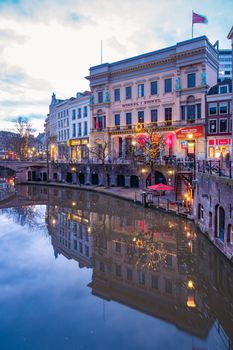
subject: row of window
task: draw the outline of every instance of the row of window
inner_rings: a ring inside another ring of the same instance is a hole
[[[201,104],[191,104],[187,105],[181,106],[181,119],[184,120],[190,120],[201,119]]]
[[[181,106],[181,118],[182,120],[195,121],[195,119],[200,119],[201,117],[201,104],[197,104],[195,105],[191,105]],[[170,108],[164,108],[164,120],[167,121],[171,121],[172,119],[172,108],[168,107]],[[150,110],[150,122],[157,122],[158,120],[158,109],[152,109],[154,110]],[[125,125],[132,124],[132,113],[130,112],[125,114]],[[138,111],[138,123],[143,123],[144,121],[144,111]],[[116,114],[114,115],[115,121],[115,126],[120,126],[121,124],[120,114]]]
[[[79,242],[76,240],[72,241],[74,242],[74,250],[78,251],[82,254],[85,254],[85,256],[89,257],[90,251],[89,253],[89,248],[88,246],[83,244],[84,243]]]
[[[70,110],[72,111],[72,117],[73,121],[75,118],[76,120],[76,115],[78,119],[79,117],[80,119],[83,115],[83,117],[87,117],[88,113],[88,108],[89,107],[85,106],[83,108],[81,107],[76,110],[77,109],[74,109]],[[69,109],[65,109],[65,110],[58,112],[57,117],[58,115],[58,119],[63,118],[67,116],[69,116]]]
[[[59,131],[58,134],[58,141],[64,141],[70,138],[69,133],[69,129],[64,129],[66,130]]]
[[[72,120],[75,120],[77,116],[78,119],[82,118],[82,116],[85,117],[87,117],[88,113],[88,108],[89,107],[85,106],[83,108],[83,115],[82,113],[82,109],[81,107],[76,110],[77,109],[72,109]]]
[[[171,279],[165,278],[164,281],[164,289],[167,294],[172,294],[173,288],[173,282]],[[150,280],[151,284],[151,288],[158,290],[160,285],[160,280],[159,276],[152,275]],[[139,284],[144,285],[146,284],[146,273],[143,271],[138,271],[138,280]],[[116,263],[115,268],[115,275],[120,278],[122,277],[122,266]],[[133,270],[130,268],[126,268],[126,277],[128,281],[133,281]],[[102,262],[100,262],[100,271],[104,273],[106,272],[105,269],[105,264]]]
[[[172,78],[167,78],[165,79],[164,80],[164,93],[171,93],[173,90],[173,82]],[[187,88],[191,88],[196,86],[196,73],[189,73],[191,74],[187,74]],[[155,81],[151,81],[150,84],[150,94],[151,96],[158,95],[158,82],[157,80]],[[145,84],[141,83],[143,84],[137,84],[137,97],[144,97],[145,95]],[[126,86],[125,89],[124,93],[124,97],[127,101],[127,99],[132,99],[132,86]],[[115,102],[120,101],[122,98],[121,94],[122,90],[119,88],[115,88],[113,98]],[[98,91],[98,103],[103,103],[104,101],[104,96],[103,91]]]
[[[57,117],[58,115],[58,119],[63,118],[69,115],[69,111],[70,110],[66,109],[65,110],[58,112]]]
[[[232,58],[230,57],[221,57],[220,55],[219,60],[221,62],[231,62],[232,60]]]
[[[213,134],[220,133],[226,133],[231,132],[231,127],[232,129],[231,123],[228,123],[228,119],[226,118],[220,118],[219,120],[215,119],[210,119],[209,122],[209,133]]]
[[[76,124],[72,124],[72,138],[78,137],[82,136],[82,123],[78,123],[76,126]],[[88,125],[86,121],[85,121],[83,125],[83,136],[87,136],[88,132]]]
[[[58,120],[58,128],[61,129],[59,128],[64,128],[69,127],[69,118],[64,118],[66,119]]]
[[[218,104],[216,103],[209,103],[208,106],[208,115],[228,114],[230,114],[231,113],[232,105],[230,102],[230,110],[229,107],[228,102],[222,102]]]
[[[172,121],[172,108],[169,107],[164,109],[164,113],[165,121]],[[152,122],[153,123],[158,121],[158,110],[156,109],[152,109],[154,110],[150,110],[150,122]],[[128,125],[132,125],[132,113],[130,112],[126,113],[125,114],[125,124]],[[138,111],[137,122],[140,123],[144,123],[144,117],[145,119],[144,111]],[[120,114],[115,114],[114,117],[115,122],[115,126],[120,126],[121,124],[121,118]]]

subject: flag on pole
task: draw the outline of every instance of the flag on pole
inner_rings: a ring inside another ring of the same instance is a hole
[[[208,23],[207,17],[196,13],[194,11],[193,13],[192,20],[192,24],[198,23],[202,23],[204,24]]]

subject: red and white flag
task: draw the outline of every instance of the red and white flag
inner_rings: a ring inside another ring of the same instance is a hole
[[[202,23],[204,24],[208,23],[207,17],[196,13],[194,12],[193,11],[192,20],[192,24],[198,23]]]

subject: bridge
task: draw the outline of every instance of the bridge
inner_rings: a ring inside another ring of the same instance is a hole
[[[29,168],[32,167],[46,167],[46,161],[26,161],[8,160],[0,160],[0,168],[3,168],[13,170],[14,172],[18,172]]]
[[[30,180],[35,180],[36,174],[39,170],[41,170],[43,174],[43,180],[47,180],[47,165],[46,161],[26,161],[4,160],[0,160],[0,169],[8,170],[8,169],[14,172],[15,173],[15,177],[16,183],[18,183]]]

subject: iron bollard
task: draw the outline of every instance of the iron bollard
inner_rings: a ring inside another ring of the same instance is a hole
[[[142,198],[142,204],[145,208],[146,207],[148,206],[147,199],[147,194],[148,193],[144,192],[141,194]]]

